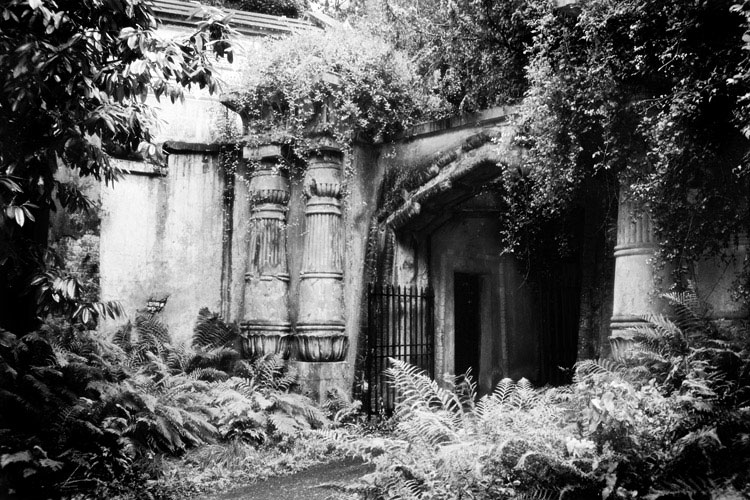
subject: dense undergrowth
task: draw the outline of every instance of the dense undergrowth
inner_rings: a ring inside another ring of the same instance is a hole
[[[37,332],[18,338],[7,332],[0,333],[0,491],[12,498],[179,498],[196,497],[274,475],[298,471],[336,452],[362,455],[376,464],[377,471],[349,489],[367,498],[442,499],[468,498],[615,499],[732,499],[750,495],[750,341],[746,325],[729,327],[706,321],[697,299],[691,294],[666,296],[675,306],[673,320],[659,315],[614,344],[615,359],[582,361],[576,365],[573,385],[536,389],[527,381],[502,380],[491,394],[476,399],[474,383],[466,376],[439,384],[407,364],[395,360],[389,374],[400,398],[388,433],[367,433],[328,429],[352,416],[357,407],[333,400],[323,408],[291,390],[295,377],[276,356],[246,361],[233,346],[237,328],[204,309],[199,313],[191,347],[173,347],[166,329],[155,313],[143,313],[116,333],[111,342],[64,322],[50,322]]]
[[[367,498],[390,499],[499,499],[503,498],[550,499],[740,499],[750,495],[750,339],[746,328],[720,328],[702,318],[694,295],[669,295],[678,313],[673,321],[658,315],[632,333],[632,338],[618,342],[616,359],[582,361],[576,365],[573,385],[536,389],[527,381],[502,380],[492,393],[476,400],[474,383],[465,376],[442,386],[408,364],[393,359],[390,376],[400,396],[395,415],[398,423],[391,437],[350,438],[335,432],[328,436],[347,452],[367,457],[377,465],[377,471],[353,489],[364,493]]]
[[[254,471],[260,477],[300,468],[324,455],[315,442],[302,438],[303,432],[328,426],[332,422],[326,411],[305,396],[289,391],[297,378],[278,356],[246,361],[234,346],[237,328],[204,309],[199,314],[191,347],[172,345],[168,331],[154,313],[143,313],[116,333],[111,341],[64,321],[50,322],[38,331],[19,338],[4,330],[0,334],[0,496],[15,498],[168,498],[201,491],[201,483],[186,481],[187,473],[200,478],[194,464],[202,464],[200,470],[212,469],[216,480],[232,476],[216,469]],[[204,474],[204,485],[218,483]],[[182,462],[168,461],[167,457],[183,457]],[[289,463],[292,456],[300,463]]]

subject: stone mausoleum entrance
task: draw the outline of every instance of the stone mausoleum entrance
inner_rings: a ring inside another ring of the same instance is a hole
[[[497,161],[468,164],[460,161],[443,169],[446,179],[439,175],[415,190],[400,208],[392,213],[381,227],[381,279],[403,290],[430,290],[432,330],[426,332],[435,355],[423,358],[416,364],[440,383],[446,376],[459,376],[470,373],[480,396],[491,392],[500,380],[507,377],[515,380],[526,378],[536,385],[565,382],[566,370],[575,363],[580,309],[580,264],[576,257],[562,267],[549,263],[532,271],[514,255],[503,251],[501,205],[491,186],[500,168]],[[387,409],[393,406],[393,397],[379,373],[388,366],[382,361],[391,356],[409,362],[412,320],[392,308],[404,307],[408,299],[390,299],[388,308],[378,305],[367,310],[371,338],[367,359],[378,360],[369,365],[371,394],[384,394],[379,403]],[[390,332],[375,339],[372,332],[383,331],[383,324],[393,324],[394,318],[404,331],[395,336]]]

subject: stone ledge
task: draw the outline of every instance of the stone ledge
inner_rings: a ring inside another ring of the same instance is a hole
[[[499,106],[477,112],[421,123],[414,126],[408,129],[394,138],[394,141],[407,140],[434,135],[449,129],[457,129],[469,127],[485,126],[506,121],[512,116],[518,114],[518,107],[513,105]]]
[[[113,160],[124,173],[128,175],[136,175],[154,177],[166,177],[168,169],[164,166],[159,165],[139,160],[118,158],[114,157]]]
[[[172,141],[166,141],[163,145],[163,150],[168,154],[191,153],[218,153],[227,148],[230,148],[234,146],[233,144],[221,143],[202,143],[194,142]]]

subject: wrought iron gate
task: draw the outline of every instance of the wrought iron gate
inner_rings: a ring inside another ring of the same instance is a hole
[[[431,288],[404,287],[387,284],[369,283],[367,293],[367,347],[365,364],[367,384],[367,389],[364,393],[364,407],[369,415],[392,411],[395,401],[395,392],[388,384],[384,373],[388,365],[388,358],[399,359],[421,368],[434,378],[434,338],[433,315],[434,294]]]

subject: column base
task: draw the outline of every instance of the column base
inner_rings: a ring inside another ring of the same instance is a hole
[[[634,328],[648,324],[645,320],[641,319],[636,316],[616,316],[612,318],[610,326],[611,331],[609,341],[610,352],[607,354],[616,360],[622,359],[633,344]]]
[[[285,359],[289,357],[291,350],[292,335],[290,333],[291,330],[289,325],[267,325],[243,323],[241,327],[240,339],[243,357],[248,358],[266,356],[264,355],[275,354],[281,355]]]
[[[301,393],[321,403],[327,399],[329,392],[335,392],[339,397],[350,398],[350,389],[346,381],[346,377],[349,367],[347,362],[307,362],[295,360],[290,362],[290,366],[294,368],[297,374]]]
[[[344,326],[339,324],[298,324],[294,338],[295,346],[295,358],[300,361],[311,362],[339,362],[345,360],[347,353],[349,340],[344,332]]]

